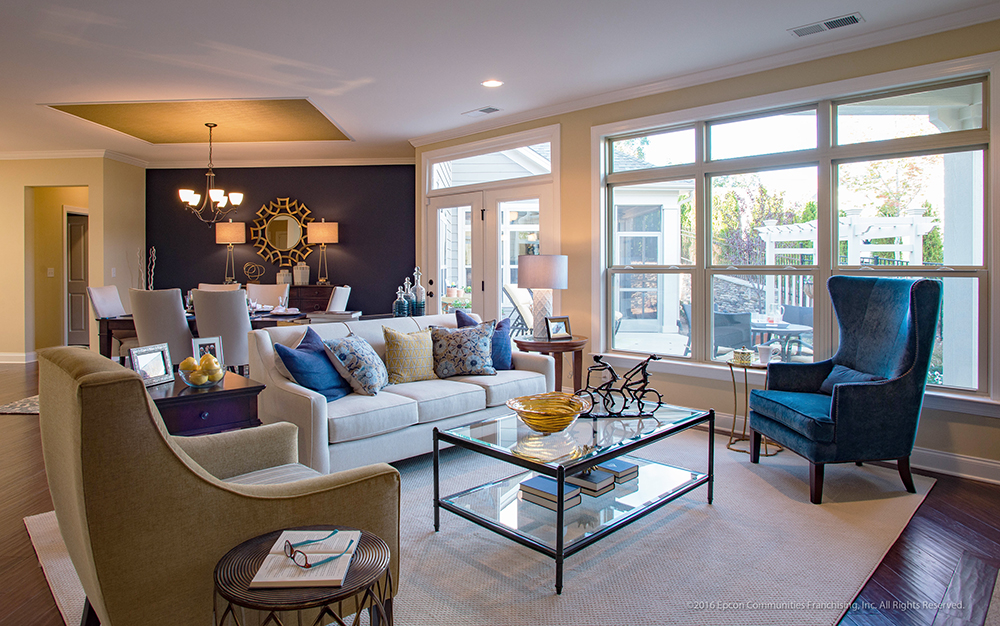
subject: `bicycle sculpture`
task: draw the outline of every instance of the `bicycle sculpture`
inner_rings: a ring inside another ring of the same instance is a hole
[[[588,367],[587,387],[576,394],[590,399],[591,408],[580,415],[605,415],[609,417],[642,417],[652,415],[663,403],[661,393],[648,386],[649,380],[647,369],[650,360],[659,360],[659,356],[651,355],[628,371],[623,378],[619,376],[611,365],[605,362],[602,355],[594,355],[595,365]],[[600,383],[602,372],[608,372],[608,379]],[[594,386],[591,378],[595,376],[600,384]],[[599,413],[602,407],[605,413]]]

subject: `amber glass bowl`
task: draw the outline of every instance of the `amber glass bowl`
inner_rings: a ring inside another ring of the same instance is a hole
[[[524,423],[534,431],[547,434],[559,432],[570,426],[581,413],[589,409],[589,401],[585,399],[563,392],[552,392],[514,398],[507,401],[506,405],[516,413]]]

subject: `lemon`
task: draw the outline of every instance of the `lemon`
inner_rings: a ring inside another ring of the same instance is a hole
[[[179,365],[179,369],[185,371],[193,371],[198,369],[198,363],[193,356],[185,358]]]
[[[216,382],[222,379],[224,375],[224,371],[220,369],[212,373],[208,374],[208,381]]]
[[[208,383],[208,378],[202,371],[196,371],[189,376],[190,383],[197,385],[202,385]]]
[[[207,353],[201,357],[200,364],[201,368],[205,368],[209,366],[219,367],[218,362],[215,356],[209,353]]]

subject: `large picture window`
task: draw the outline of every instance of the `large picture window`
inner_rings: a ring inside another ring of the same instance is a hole
[[[770,344],[783,360],[807,362],[828,357],[836,348],[835,320],[823,284],[833,274],[943,279],[945,296],[928,384],[981,393],[988,391],[983,358],[987,337],[989,267],[986,201],[989,130],[983,104],[986,78],[967,79],[877,92],[747,115],[733,110],[725,117],[609,137],[605,143],[608,244],[607,345],[619,352],[650,353],[697,362],[726,361],[735,349]]]

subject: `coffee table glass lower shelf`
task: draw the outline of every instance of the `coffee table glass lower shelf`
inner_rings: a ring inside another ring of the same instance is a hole
[[[565,558],[696,488],[706,486],[708,504],[712,502],[713,484],[715,412],[664,405],[652,415],[629,419],[602,417],[583,417],[563,431],[548,436],[533,432],[513,414],[443,431],[434,428],[434,528],[440,530],[440,509],[446,510],[555,559],[556,593],[561,593],[563,582],[563,563]],[[611,459],[622,459],[638,465],[638,475],[629,481],[618,483],[612,491],[596,497],[581,494],[581,504],[568,508],[558,504],[554,510],[519,498],[520,483],[536,474],[554,478],[556,492],[561,494],[574,487],[566,483],[566,477]],[[440,492],[440,443],[451,444],[519,467],[525,471],[454,494],[442,496]],[[646,446],[699,425],[708,425],[706,472],[694,471],[643,459],[633,453]]]

